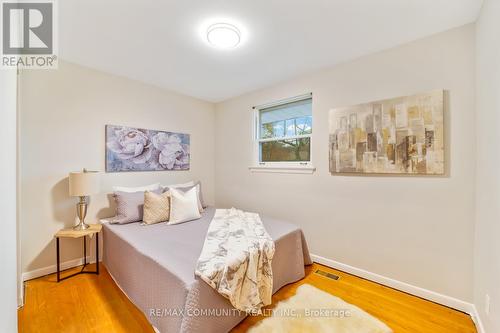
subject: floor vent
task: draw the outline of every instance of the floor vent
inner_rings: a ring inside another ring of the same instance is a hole
[[[331,273],[326,272],[321,270],[316,270],[316,272],[315,273],[326,277],[334,280],[339,280],[340,277]]]

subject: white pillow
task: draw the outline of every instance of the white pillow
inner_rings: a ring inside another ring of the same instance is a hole
[[[190,191],[184,192],[174,189],[170,189],[170,216],[168,224],[175,224],[193,220],[195,219],[199,219],[201,216],[200,212],[198,208],[198,201],[197,188],[193,187]]]
[[[172,188],[187,187],[193,186],[195,185],[195,181],[190,181],[189,182],[178,184],[166,185],[162,185],[160,186],[164,189]]]
[[[160,184],[158,183],[154,184],[148,185],[147,186],[137,187],[129,187],[113,186],[112,188],[113,192],[125,192],[130,193],[134,192],[147,191],[154,191],[159,189],[160,188]]]

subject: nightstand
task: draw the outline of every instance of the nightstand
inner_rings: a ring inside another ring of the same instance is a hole
[[[79,274],[99,274],[99,233],[102,229],[102,224],[90,224],[88,229],[82,230],[73,230],[72,228],[64,229],[59,230],[54,236],[56,239],[56,249],[57,271],[57,282],[61,281]],[[75,273],[66,277],[60,278],[60,247],[59,242],[60,238],[83,238],[84,259],[84,264],[80,272]],[[96,271],[84,271],[87,263],[86,237],[94,235],[95,233],[96,239]]]

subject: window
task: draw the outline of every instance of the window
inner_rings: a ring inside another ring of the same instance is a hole
[[[256,153],[258,165],[261,167],[269,166],[267,167],[310,167],[311,157],[312,113],[312,97],[309,93],[308,95],[298,97],[266,106],[256,107]]]

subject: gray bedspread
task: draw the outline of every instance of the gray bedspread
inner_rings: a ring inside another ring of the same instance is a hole
[[[204,212],[201,219],[175,225],[159,224],[144,226],[134,223],[124,225],[104,224],[104,264],[119,286],[139,309],[143,311],[148,319],[161,333],[188,332],[207,332],[222,333],[228,331],[244,319],[245,315],[234,310],[229,301],[220,295],[203,281],[195,276],[194,271],[203,246],[207,230],[215,212],[215,208],[209,207]],[[272,263],[273,273],[273,293],[287,284],[301,279],[304,275],[304,265],[310,264],[311,260],[302,231],[296,226],[279,220],[261,217],[267,231],[275,242],[275,255]]]

